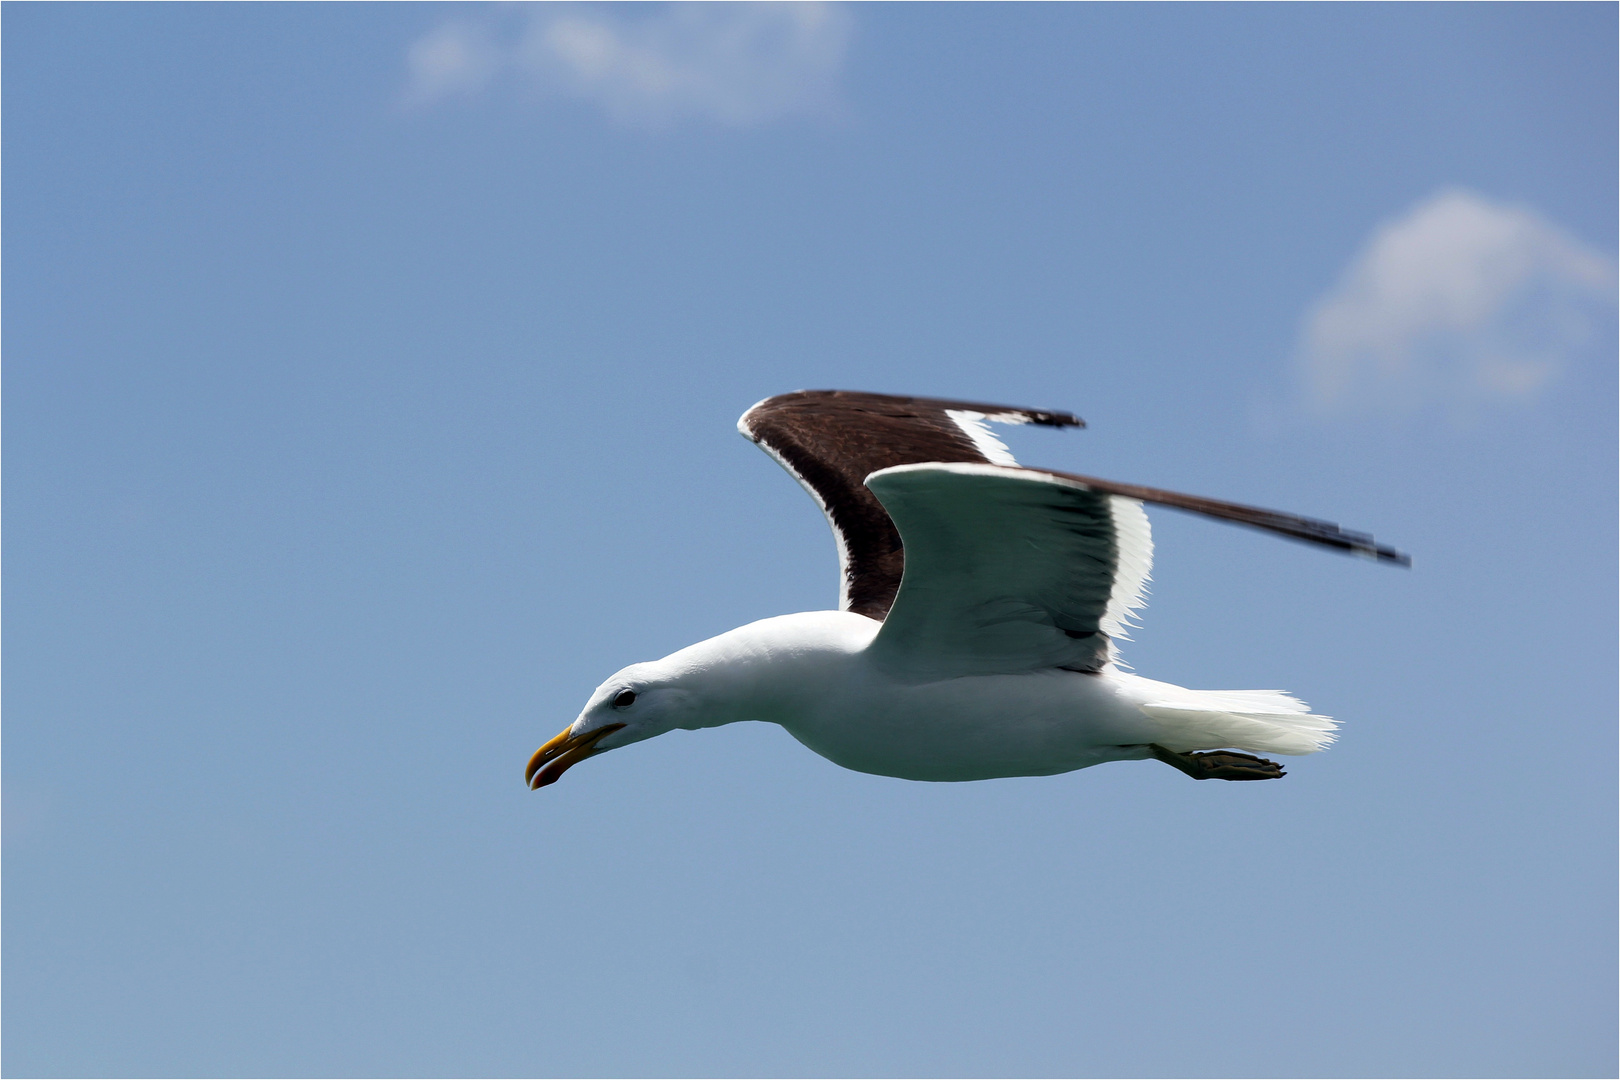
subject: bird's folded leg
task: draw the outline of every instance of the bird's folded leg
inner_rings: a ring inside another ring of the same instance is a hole
[[[1149,744],[1149,749],[1155,758],[1196,779],[1219,779],[1237,781],[1274,779],[1287,775],[1278,764],[1252,755],[1231,751],[1182,753],[1169,750],[1156,744]]]

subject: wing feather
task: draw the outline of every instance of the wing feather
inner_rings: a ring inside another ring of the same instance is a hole
[[[876,663],[895,674],[921,679],[1059,668],[1095,672],[1113,661],[1112,638],[1123,635],[1130,612],[1140,603],[1151,567],[1152,543],[1146,517],[1137,502],[1097,491],[1075,481],[1028,469],[982,464],[920,464],[889,468],[866,480],[897,526],[905,544],[906,568],[896,600],[869,652]]]

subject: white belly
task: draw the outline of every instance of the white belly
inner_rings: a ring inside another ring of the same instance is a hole
[[[1142,745],[1154,741],[1155,729],[1133,702],[1121,696],[1122,685],[1109,673],[1090,675],[1056,669],[1017,675],[974,676],[922,684],[901,684],[870,668],[860,656],[850,656],[847,670],[821,684],[821,693],[774,718],[813,751],[851,770],[916,780],[951,781],[1058,774],[1109,761],[1147,757]]]

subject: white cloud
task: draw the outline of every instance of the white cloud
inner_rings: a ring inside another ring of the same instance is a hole
[[[1530,209],[1491,202],[1466,190],[1444,190],[1376,230],[1335,288],[1316,301],[1305,320],[1298,352],[1312,403],[1319,408],[1369,406],[1400,411],[1434,404],[1463,409],[1534,396],[1613,317],[1616,283],[1615,261],[1584,245]]]
[[[422,103],[458,93],[470,93],[482,89],[506,63],[501,50],[486,27],[462,21],[444,23],[412,44],[407,55],[410,83],[406,98],[413,103]]]
[[[618,122],[654,126],[683,119],[701,119],[729,126],[747,126],[790,115],[823,112],[834,106],[837,79],[851,31],[851,18],[839,4],[811,3],[680,3],[660,7],[652,15],[629,16],[623,10],[543,4],[492,11],[480,21],[457,20],[443,24],[414,43],[407,54],[409,77],[406,100],[415,105],[478,92],[501,79],[515,80],[547,94],[563,94],[593,102]]]

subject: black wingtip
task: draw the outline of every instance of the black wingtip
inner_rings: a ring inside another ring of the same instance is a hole
[[[1412,568],[1412,557],[1408,554],[1380,544],[1376,551],[1377,561],[1390,563],[1408,569]]]
[[[1379,562],[1407,568],[1412,567],[1412,556],[1390,546],[1376,543],[1370,535],[1340,531],[1340,539],[1349,541],[1343,545],[1348,553]]]
[[[1294,538],[1310,541],[1321,542],[1338,547],[1346,553],[1381,563],[1407,568],[1412,567],[1412,556],[1390,546],[1376,543],[1370,535],[1337,530],[1329,523],[1319,523],[1328,527],[1314,535],[1304,532],[1294,534]]]
[[[994,421],[1031,424],[1059,428],[1071,427],[1084,428],[1088,425],[1083,419],[1068,411],[1005,406],[977,405],[972,407],[986,414],[987,418]]]

